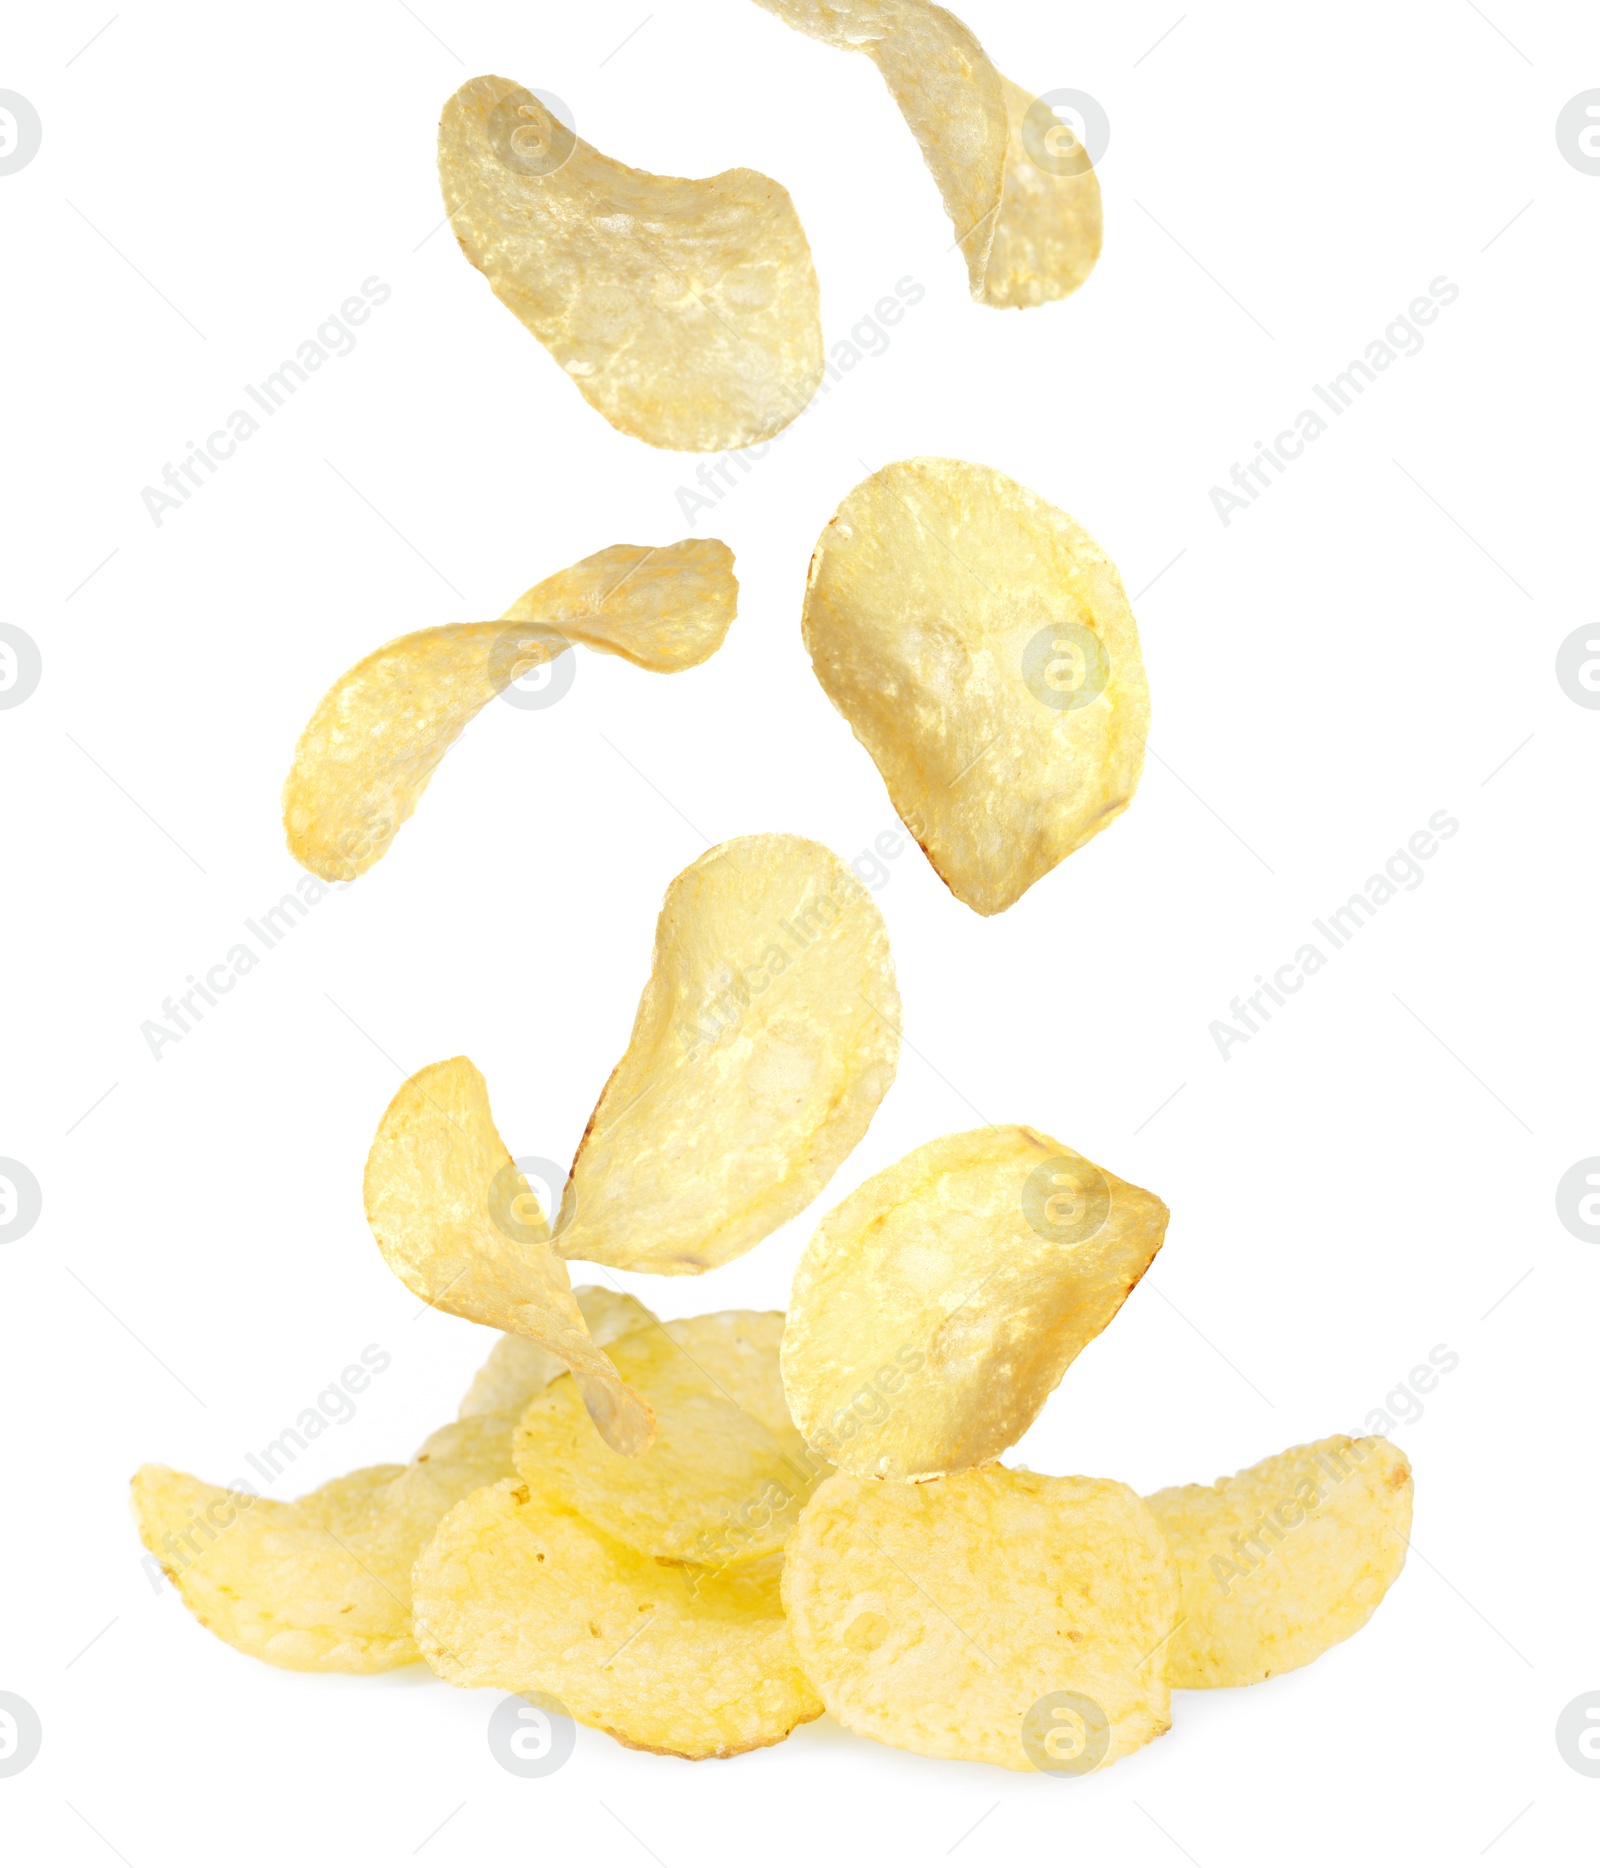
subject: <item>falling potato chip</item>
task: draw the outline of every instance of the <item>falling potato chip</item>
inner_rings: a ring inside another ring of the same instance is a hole
[[[783,1598],[802,1665],[833,1716],[856,1733],[924,1755],[1078,1775],[1116,1761],[1169,1729],[1169,1695],[1159,1651],[1177,1613],[1178,1587],[1173,1562],[1154,1519],[1135,1493],[1114,1481],[986,1468],[918,1486],[869,1484],[839,1473],[817,1488],[784,1555]]]
[[[736,609],[737,589],[732,554],[720,540],[687,540],[659,548],[617,544],[533,586],[496,622],[454,624],[402,636],[373,652],[339,679],[323,698],[300,737],[283,793],[283,817],[290,851],[303,866],[325,880],[348,880],[363,874],[387,851],[401,824],[411,815],[442,757],[473,718],[516,679],[550,662],[578,641],[656,672],[675,673],[704,661],[721,645]]]
[[[928,0],[757,0],[791,26],[840,49],[862,51],[872,58],[922,151],[966,260],[973,299],[1000,308],[1024,308],[1067,296],[1085,281],[1099,256],[1102,230],[1100,189],[1089,156],[1072,130],[1051,109],[1049,98],[1036,98],[999,74],[970,30],[956,17]]]
[[[556,1380],[527,1406],[514,1439],[516,1469],[613,1538],[651,1556],[715,1565],[780,1550],[824,1468],[789,1421],[778,1368],[783,1314],[736,1311],[666,1323],[614,1343],[609,1351],[622,1377],[653,1409],[658,1431],[649,1452],[634,1461],[613,1454],[599,1439],[570,1380]]]
[[[627,1050],[602,1093],[579,1148],[557,1228],[557,1248],[565,1257],[660,1273],[698,1273],[734,1260],[808,1205],[861,1137],[893,1078],[898,1052],[899,1002],[883,917],[852,871],[822,844],[773,833],[739,838],[712,849],[672,881],[658,923],[652,965]]]
[[[812,558],[803,615],[803,635],[820,683],[879,767],[897,811],[954,895],[983,915],[997,914],[1125,809],[1138,783],[1149,724],[1148,693],[1135,622],[1116,569],[1082,528],[1043,499],[992,469],[957,460],[925,458],[888,465],[853,489],[824,530]]]
[[[1166,1653],[1166,1672],[1170,1685],[1191,1688],[1248,1685],[1305,1665],[1364,1626],[1405,1564],[1414,1490],[1406,1457],[1386,1439],[1338,1436],[1292,1448],[1214,1485],[1178,1485],[1153,1494],[1146,1501],[1171,1546],[1182,1585],[1181,1617]]]
[[[238,1650],[285,1668],[371,1674],[418,1660],[412,1625],[412,1565],[448,1510],[467,1495],[512,1473],[510,1418],[482,1416],[448,1425],[432,1435],[409,1466],[381,1465],[356,1471],[288,1504],[220,1488],[164,1466],[146,1464],[133,1478],[133,1506],[141,1536],[201,1624]]]
[[[1169,1215],[1164,1203],[1034,1129],[1005,1125],[956,1134],[928,1143],[869,1180],[823,1218],[796,1269],[782,1351],[782,1371],[791,1414],[808,1443],[831,1462],[863,1478],[921,1481],[993,1460],[1025,1432],[1079,1351],[1107,1326],[1160,1249]]]
[[[465,84],[445,105],[438,136],[441,188],[460,247],[495,292],[567,372],[581,393],[613,426],[654,446],[700,453],[746,447],[775,435],[805,409],[820,382],[823,366],[818,287],[805,234],[786,189],[756,170],[734,169],[700,181],[653,175],[605,157],[572,132],[534,94],[505,78],[484,75]]]
[[[401,1086],[379,1125],[366,1165],[364,1193],[368,1221],[389,1266],[416,1295],[439,1309],[528,1338],[568,1368],[605,1443],[626,1456],[644,1452],[654,1431],[650,1409],[623,1385],[612,1362],[595,1346],[571,1289],[566,1267],[550,1248],[548,1223],[494,1126],[483,1077],[467,1058],[459,1057],[425,1067]]]
[[[770,1556],[713,1572],[644,1556],[551,1501],[526,1480],[504,1482],[474,1493],[446,1518],[416,1566],[414,1582],[419,1645],[436,1672],[455,1685],[554,1696],[572,1717],[633,1747],[688,1758],[724,1757],[776,1743],[823,1710],[795,1655],[779,1594],[780,1559]]]
[[[460,1405],[459,1418],[488,1414],[518,1418],[530,1400],[567,1371],[563,1362],[527,1337],[511,1334],[500,1337]],[[575,1288],[573,1295],[594,1344],[602,1348],[622,1337],[657,1325],[655,1315],[630,1295],[595,1285]]]

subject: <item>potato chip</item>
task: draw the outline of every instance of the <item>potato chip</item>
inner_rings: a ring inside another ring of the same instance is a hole
[[[651,974],[640,1001],[628,1049],[602,1092],[577,1153],[556,1235],[559,1253],[617,1267],[673,1274],[698,1273],[734,1260],[808,1205],[861,1137],[893,1078],[898,1052],[899,1002],[885,927],[876,905],[846,864],[821,844],[774,833],[739,838],[710,850],[671,883],[658,923]]]
[[[1403,1567],[1409,1544],[1414,1483],[1407,1458],[1386,1439],[1337,1436],[1289,1449],[1216,1484],[1172,1486],[1146,1499],[1174,1553],[1182,1588],[1181,1617],[1165,1655],[1169,1684],[1189,1688],[1248,1685],[1305,1665],[1364,1626]]]
[[[808,1443],[829,1461],[863,1478],[921,1481],[990,1461],[1021,1437],[1080,1350],[1108,1325],[1161,1246],[1169,1213],[1158,1197],[1120,1179],[1037,1130],[1005,1124],[948,1136],[926,1144],[870,1179],[824,1217],[796,1268],[782,1351],[782,1371],[791,1414]]]
[[[823,365],[818,286],[805,234],[787,191],[771,177],[739,168],[699,181],[653,175],[605,157],[567,128],[535,95],[504,77],[483,76],[464,85],[444,106],[437,155],[442,191],[460,247],[495,292],[567,372],[585,399],[617,428],[654,446],[703,453],[745,447],[773,436],[803,411],[820,383]]]
[[[420,1659],[411,1626],[411,1575],[414,1562],[448,1510],[465,1496],[512,1473],[510,1418],[482,1416],[446,1426],[431,1436],[409,1466],[378,1465],[338,1478],[292,1503],[222,1489],[162,1465],[145,1465],[134,1477],[131,1496],[141,1536],[198,1620],[231,1646],[275,1665],[296,1670],[371,1673],[399,1667]]]
[[[926,0],[758,0],[794,28],[841,49],[863,51],[873,60],[923,152],[967,263],[972,297],[1000,308],[1023,308],[1067,296],[1086,280],[1101,251],[1101,198],[1097,179],[1084,146],[1048,105],[999,75],[972,32],[955,16]]]
[[[531,1401],[520,1419],[513,1452],[517,1470],[608,1535],[648,1555],[714,1565],[780,1550],[825,1467],[789,1422],[778,1369],[783,1314],[735,1311],[665,1323],[612,1344],[609,1354],[629,1387],[650,1405],[658,1425],[649,1452],[632,1461],[613,1453],[599,1440],[571,1381],[557,1380]]]
[[[467,1058],[459,1057],[425,1067],[402,1085],[381,1121],[366,1163],[364,1190],[367,1219],[388,1264],[413,1293],[438,1309],[529,1338],[568,1368],[601,1435],[620,1454],[643,1453],[655,1431],[649,1408],[624,1387],[614,1365],[594,1343],[573,1294],[565,1265],[551,1249],[546,1218],[494,1127],[484,1079]]]
[[[1127,808],[1139,780],[1149,723],[1149,702],[1136,625],[1115,566],[1071,518],[999,472],[963,461],[926,458],[889,464],[853,489],[824,529],[811,561],[803,615],[803,635],[821,685],[880,769],[895,808],[954,895],[983,915],[997,914]]]
[[[455,1685],[554,1696],[576,1721],[609,1732],[627,1746],[688,1758],[724,1757],[776,1743],[823,1710],[795,1655],[779,1594],[779,1560],[770,1556],[714,1572],[646,1557],[563,1509],[525,1480],[503,1482],[475,1493],[449,1514],[416,1565],[414,1580],[419,1646],[436,1672]]]
[[[566,1372],[566,1364],[525,1336],[501,1335],[460,1405],[459,1419],[488,1413],[518,1418],[529,1401]],[[602,1348],[624,1336],[657,1325],[655,1315],[629,1294],[597,1286],[575,1287],[573,1295],[594,1344]]]
[[[922,1485],[873,1485],[839,1473],[817,1488],[786,1551],[782,1593],[801,1663],[833,1717],[863,1736],[929,1756],[1077,1775],[1116,1761],[1169,1729],[1169,1695],[1159,1651],[1176,1615],[1179,1584],[1157,1524],[1134,1492],[1113,1480],[1058,1478],[992,1466]]]
[[[444,754],[483,707],[516,680],[580,642],[657,672],[674,673],[705,661],[721,644],[736,610],[737,591],[732,554],[720,540],[685,540],[666,547],[611,546],[533,586],[496,622],[453,624],[405,635],[379,648],[343,675],[325,695],[302,733],[283,792],[283,817],[290,851],[303,866],[325,880],[348,880],[363,874],[387,851],[401,824],[411,815]]]

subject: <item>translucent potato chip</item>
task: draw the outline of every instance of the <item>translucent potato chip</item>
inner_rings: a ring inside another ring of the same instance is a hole
[[[421,797],[444,754],[478,713],[516,679],[547,663],[578,642],[656,672],[675,673],[704,661],[721,645],[736,610],[737,593],[732,552],[720,541],[687,539],[665,547],[612,545],[525,591],[497,622],[451,624],[402,636],[373,652],[343,675],[325,695],[300,737],[283,793],[283,817],[290,851],[303,866],[325,880],[348,880],[363,874],[384,854]]]
[[[1078,1774],[1115,1762],[1169,1729],[1169,1695],[1159,1651],[1177,1610],[1178,1588],[1173,1562],[1154,1519],[1134,1492],[1113,1480],[1057,1478],[993,1466],[922,1485],[872,1485],[839,1473],[817,1488],[786,1551],[782,1592],[800,1662],[833,1716],[856,1733],[927,1756]]]
[[[847,865],[822,845],[796,836],[773,834],[736,838],[709,851],[672,881],[658,922],[652,965],[625,1054],[605,1086],[577,1152],[557,1232],[557,1248],[565,1257],[667,1274],[699,1273],[737,1258],[808,1205],[861,1137],[892,1080],[898,1055],[899,1001],[885,927],[877,907]]]
[[[725,1757],[776,1743],[823,1710],[798,1663],[780,1601],[778,1558],[758,1559],[713,1572],[645,1557],[552,1502],[527,1481],[506,1481],[472,1494],[446,1518],[416,1566],[414,1581],[419,1645],[436,1672],[455,1685],[555,1696],[572,1717],[635,1748],[687,1758]]]
[[[1414,1483],[1407,1458],[1386,1439],[1337,1436],[1291,1448],[1216,1484],[1172,1486],[1146,1499],[1176,1559],[1182,1590],[1181,1617],[1165,1654],[1169,1684],[1189,1688],[1248,1685],[1305,1665],[1364,1626],[1403,1567],[1409,1544]]]
[[[923,458],[888,465],[855,487],[823,530],[810,565],[802,629],[818,680],[879,768],[894,807],[957,898],[985,916],[998,913],[1127,808],[1138,782],[1149,725],[1149,699],[1135,622],[1116,568],[1081,527],[1042,498],[992,469],[959,460]]]
[[[438,161],[444,199],[461,249],[502,301],[554,357],[584,396],[613,426],[654,446],[700,453],[740,448],[769,439],[803,411],[820,382],[823,366],[818,287],[805,235],[787,190],[766,175],[740,168],[698,181],[653,175],[605,157],[567,128],[536,96],[508,79],[486,75],[469,81],[447,102],[439,128]]]
[[[947,1136],[926,1144],[870,1179],[827,1215],[807,1245],[795,1273],[782,1351],[782,1373],[791,1414],[811,1448],[859,1478],[921,1481],[993,1460],[1025,1432],[1078,1353],[1109,1324],[1162,1245],[1169,1211],[1155,1195],[1123,1181],[1035,1129],[1004,1125]]]
[[[526,1337],[512,1334],[500,1337],[460,1405],[459,1418],[490,1414],[518,1418],[529,1401],[567,1371],[564,1362]],[[602,1348],[624,1336],[657,1325],[655,1315],[629,1294],[596,1286],[580,1286],[572,1293],[595,1346]]]
[[[293,1670],[374,1673],[419,1660],[412,1627],[411,1574],[415,1560],[448,1510],[467,1495],[512,1473],[510,1419],[483,1416],[448,1425],[432,1435],[409,1466],[383,1465],[358,1470],[287,1504],[221,1488],[164,1466],[146,1464],[132,1480],[132,1501],[140,1535],[202,1625],[242,1652]]]
[[[605,1443],[626,1456],[644,1452],[655,1430],[649,1408],[625,1387],[608,1357],[595,1345],[573,1294],[565,1265],[550,1248],[547,1220],[493,1125],[484,1079],[468,1059],[459,1057],[425,1067],[402,1085],[380,1122],[365,1168],[364,1195],[368,1222],[389,1266],[414,1294],[441,1310],[527,1337],[568,1368]]]
[[[956,17],[928,0],[757,0],[791,26],[840,49],[862,51],[872,58],[920,147],[966,259],[973,299],[1000,308],[1024,308],[1069,295],[1089,277],[1101,248],[1101,200],[1097,178],[1083,145],[1049,105],[999,75],[971,31]]]
[[[658,1426],[650,1451],[634,1461],[613,1454],[598,1438],[571,1381],[556,1380],[526,1406],[514,1440],[516,1469],[608,1535],[648,1555],[713,1566],[780,1550],[824,1468],[789,1421],[778,1370],[783,1314],[738,1311],[669,1322],[613,1343],[609,1351],[624,1381],[650,1405]]]

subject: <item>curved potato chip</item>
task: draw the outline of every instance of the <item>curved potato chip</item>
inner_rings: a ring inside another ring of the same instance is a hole
[[[200,1622],[232,1647],[278,1666],[295,1670],[370,1673],[400,1667],[420,1659],[411,1626],[411,1572],[416,1559],[449,1509],[469,1494],[512,1473],[510,1419],[484,1416],[451,1424],[432,1435],[409,1466],[381,1465],[355,1471],[289,1503],[223,1489],[161,1465],[145,1465],[132,1480],[132,1502],[141,1537]]]
[[[818,680],[879,768],[895,808],[953,894],[982,915],[997,914],[1127,808],[1139,780],[1149,723],[1149,697],[1135,622],[1116,569],[1081,526],[1037,495],[992,469],[959,460],[925,458],[890,464],[859,484],[845,499],[819,538],[808,576],[802,631]]]
[[[382,646],[345,673],[324,696],[300,737],[283,793],[283,817],[290,851],[303,866],[325,880],[348,880],[363,874],[387,851],[400,826],[411,815],[443,755],[473,718],[515,679],[552,660],[576,641],[657,672],[678,672],[706,660],[721,644],[735,613],[737,592],[732,553],[720,540],[687,540],[666,547],[610,546],[532,587],[496,622],[454,624],[408,634]]]
[[[712,1565],[779,1551],[824,1469],[787,1418],[779,1368],[782,1313],[727,1312],[665,1323],[612,1344],[610,1353],[624,1381],[649,1403],[658,1426],[651,1449],[637,1460],[622,1459],[600,1443],[571,1382],[555,1381],[526,1406],[515,1436],[513,1454],[517,1470],[602,1531],[646,1555]]]
[[[899,1002],[884,922],[870,896],[845,863],[820,844],[793,835],[740,837],[710,850],[672,881],[658,922],[651,974],[640,1001],[628,1048],[603,1090],[578,1149],[557,1229],[557,1249],[564,1257],[669,1274],[696,1274],[740,1256],[810,1203],[863,1134],[892,1080],[898,1053]]]
[[[823,1710],[798,1663],[780,1601],[778,1559],[758,1559],[713,1572],[657,1561],[623,1545],[541,1495],[527,1482],[506,1481],[475,1493],[449,1514],[416,1565],[414,1584],[419,1645],[435,1672],[459,1687],[495,1686],[511,1692],[554,1695],[573,1718],[637,1748],[686,1758],[724,1757],[776,1743]]]
[[[1025,1432],[1075,1356],[1110,1322],[1161,1247],[1169,1214],[1163,1202],[1034,1129],[1008,1125],[955,1134],[930,1142],[867,1181],[822,1220],[796,1269],[782,1351],[783,1377],[791,1414],[809,1444],[831,1462],[863,1478],[919,1481],[993,1460]]]
[[[440,122],[438,156],[442,192],[458,242],[497,295],[562,366],[582,394],[613,426],[656,447],[714,453],[767,440],[803,412],[822,379],[823,359],[818,286],[805,234],[786,189],[756,170],[734,169],[700,181],[653,175],[607,158],[576,136],[529,91],[505,78],[486,76],[470,80],[447,102]]]
[[[566,1267],[550,1248],[546,1219],[494,1126],[483,1077],[467,1058],[459,1057],[425,1067],[401,1086],[381,1121],[366,1163],[364,1194],[368,1222],[389,1266],[416,1295],[441,1310],[527,1337],[569,1368],[594,1422],[609,1446],[628,1456],[644,1452],[655,1430],[650,1410],[622,1384],[614,1365],[593,1342],[571,1289]]]
[[[567,1371],[564,1362],[526,1337],[512,1334],[500,1337],[460,1405],[458,1418],[489,1414],[518,1418],[530,1400]],[[573,1295],[595,1346],[602,1348],[622,1337],[658,1324],[655,1315],[630,1295],[596,1286],[575,1287]]]
[[[1070,295],[1086,280],[1101,252],[1102,220],[1099,184],[1084,146],[1048,105],[999,75],[972,32],[956,17],[928,0],[757,0],[787,24],[834,47],[865,52],[876,65],[922,151],[966,260],[973,299],[999,308],[1024,308]]]
[[[853,1732],[927,1756],[1079,1774],[1116,1761],[1169,1729],[1169,1694],[1159,1650],[1177,1612],[1178,1586],[1173,1562],[1154,1519],[1134,1492],[1117,1482],[989,1467],[921,1485],[872,1485],[838,1473],[817,1489],[786,1551],[782,1591],[800,1661],[831,1714]]]
[[[1413,1491],[1411,1469],[1403,1453],[1384,1438],[1337,1436],[1289,1449],[1212,1486],[1189,1485],[1167,1488],[1146,1499],[1173,1551],[1182,1585],[1182,1614],[1167,1650],[1166,1675],[1172,1686],[1194,1688],[1248,1685],[1307,1664],[1364,1626],[1402,1569],[1409,1546]]]

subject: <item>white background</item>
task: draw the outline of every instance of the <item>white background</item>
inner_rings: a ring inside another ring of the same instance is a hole
[[[1557,687],[1556,648],[1593,617],[1596,178],[1561,159],[1556,112],[1600,79],[1600,18],[1582,7],[1417,4],[1060,6],[968,0],[964,13],[1002,70],[1033,91],[1079,87],[1108,111],[1104,258],[1071,301],[1019,314],[974,306],[931,180],[872,66],[801,38],[745,0],[530,5],[138,6],[99,0],[12,17],[1,78],[41,115],[41,154],[0,184],[7,403],[0,613],[41,645],[39,691],[0,719],[7,883],[0,1148],[39,1176],[44,1216],[0,1255],[5,1464],[0,1685],[39,1710],[44,1749],[0,1790],[0,1836],[17,1862],[584,1860],[672,1868],[708,1859],[1196,1862],[1565,1861],[1594,1832],[1600,1789],[1556,1752],[1557,1713],[1600,1680],[1594,1597],[1593,1344],[1600,1261],[1557,1221],[1557,1179],[1600,1147],[1593,1079],[1593,714]],[[393,1365],[285,1477],[284,1496],[411,1449],[454,1411],[488,1336],[419,1307],[387,1272],[363,1223],[359,1177],[372,1129],[404,1072],[463,1050],[484,1070],[511,1151],[567,1159],[630,1026],[664,885],[711,842],[783,828],[853,856],[896,822],[877,774],[811,676],[797,627],[804,572],[819,527],[865,471],[919,452],[971,457],[1008,471],[1086,524],[1135,592],[1155,715],[1146,777],[1128,814],[994,921],[955,903],[913,848],[878,891],[899,967],[908,1040],[890,1097],[817,1209],[698,1285],[620,1279],[665,1314],[783,1304],[796,1255],[826,1205],[924,1139],[990,1119],[1032,1122],[1167,1199],[1174,1215],[1164,1252],[1113,1328],[1084,1353],[1015,1457],[1040,1470],[1114,1475],[1142,1488],[1213,1475],[1363,1420],[1440,1343],[1461,1359],[1397,1438],[1416,1464],[1415,1555],[1369,1628],[1307,1669],[1245,1691],[1177,1694],[1168,1738],[1082,1782],[918,1759],[816,1722],[773,1751],[691,1767],[585,1732],[561,1773],[532,1783],[501,1771],[484,1742],[496,1694],[454,1692],[420,1669],[365,1680],[281,1673],[218,1644],[141,1568],[125,1485],[146,1458],[226,1480],[371,1342]],[[330,681],[383,639],[500,611],[529,583],[608,543],[672,541],[695,463],[614,433],[441,231],[433,130],[444,98],[480,71],[556,92],[600,150],[668,175],[753,165],[789,186],[810,236],[831,342],[908,274],[927,297],[697,528],[736,550],[740,617],[711,663],[670,680],[585,652],[570,696],[543,713],[492,705],[450,755],[387,859],[316,912],[159,1063],[139,1027],[296,881],[277,807],[295,736]],[[139,494],[373,274],[393,293],[339,357],[158,529]],[[1207,1028],[1440,809],[1461,831],[1268,1027],[1222,1062]],[[1207,495],[1442,274],[1460,297],[1285,476],[1224,528]]]

